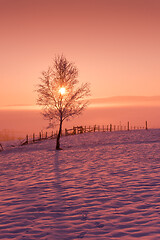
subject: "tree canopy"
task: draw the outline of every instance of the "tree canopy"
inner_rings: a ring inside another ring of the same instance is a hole
[[[83,83],[79,86],[78,75],[78,69],[73,63],[68,61],[63,55],[55,57],[52,67],[49,67],[47,71],[43,71],[40,79],[41,83],[38,86],[37,90],[38,96],[37,101],[38,105],[42,106],[42,110],[43,116],[47,119],[52,123],[54,119],[59,121],[59,132],[57,138],[57,143],[56,148],[59,149],[60,147],[59,141],[62,129],[62,124],[65,119],[70,119],[70,118],[80,114],[87,106],[88,102],[85,98],[86,96],[90,95],[90,89],[88,83]]]

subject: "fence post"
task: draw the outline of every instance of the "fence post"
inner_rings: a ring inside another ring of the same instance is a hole
[[[127,124],[127,130],[129,131],[130,130],[129,127],[129,121]]]
[[[148,130],[148,125],[147,120],[145,124],[146,124],[146,130]]]
[[[110,124],[110,133],[112,130],[112,124]]]
[[[26,137],[26,144],[28,144],[28,139],[29,139],[27,134]]]
[[[73,134],[76,134],[76,127],[73,127]]]
[[[52,139],[53,137],[53,132],[52,130],[51,137]]]
[[[45,137],[47,140],[47,131]]]
[[[65,136],[69,135],[68,134],[66,127],[65,130]]]
[[[33,132],[33,142],[35,142],[35,134]]]
[[[127,124],[127,129],[129,132],[129,121]]]
[[[39,132],[39,140],[41,140],[41,132]]]
[[[0,151],[3,151],[4,150],[2,144],[0,142]]]

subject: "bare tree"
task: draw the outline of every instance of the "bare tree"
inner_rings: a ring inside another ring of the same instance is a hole
[[[78,71],[74,64],[70,62],[62,55],[55,57],[52,67],[49,67],[47,71],[42,71],[42,77],[40,78],[41,82],[38,86],[37,90],[38,94],[37,103],[43,107],[43,111],[42,112],[43,116],[51,122],[54,120],[58,120],[59,124],[59,129],[57,137],[56,148],[58,151],[60,148],[60,138],[62,130],[62,124],[65,119],[70,119],[70,118],[80,114],[84,110],[88,103],[89,102],[83,99],[90,94],[89,83],[82,84],[79,86],[79,82],[77,78],[78,76]]]

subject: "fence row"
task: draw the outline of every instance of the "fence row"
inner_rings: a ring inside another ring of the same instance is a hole
[[[74,127],[70,129],[65,129],[62,133],[62,135],[68,136],[69,135],[73,135],[90,132],[102,132],[109,131],[107,132],[118,131],[127,130],[127,131],[131,130],[142,129],[148,129],[148,124],[146,120],[145,124],[146,125],[142,127],[130,126],[130,125],[129,121],[126,126],[119,125],[117,126],[112,124],[100,126],[101,125],[87,126],[80,126]],[[57,130],[54,134],[53,131],[49,134],[48,132],[40,132],[39,135],[35,135],[33,132],[33,135],[26,135],[26,139],[20,144],[22,145],[26,145],[24,144],[32,143],[46,139],[55,139],[58,133]]]
[[[102,132],[108,131],[112,132],[113,131],[131,130],[142,129],[146,129],[147,131],[148,127],[147,120],[145,123],[145,126],[142,127],[130,126],[130,124],[128,121],[127,126],[118,125],[118,126],[110,124],[108,125],[102,125],[104,126],[97,125],[86,127],[87,126],[82,127],[84,126],[73,127],[72,129],[65,129],[65,135],[72,135],[82,133],[91,132],[102,131],[100,132],[104,131]]]

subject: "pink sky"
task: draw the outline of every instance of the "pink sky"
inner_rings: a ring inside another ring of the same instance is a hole
[[[0,107],[8,105],[34,105],[36,102],[36,94],[34,90],[42,71],[47,69],[55,55],[63,53],[67,58],[75,63],[79,70],[79,78],[80,82],[91,82],[92,98],[96,98],[118,96],[158,96],[160,87],[160,1],[156,0],[94,0],[5,0],[0,0],[0,27],[1,31],[0,46],[0,64],[1,68],[0,75],[1,82],[0,93]]]

